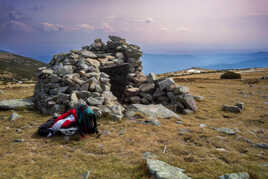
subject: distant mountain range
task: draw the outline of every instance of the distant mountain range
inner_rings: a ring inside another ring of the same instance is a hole
[[[5,77],[6,79],[7,75],[9,78],[13,78],[17,80],[26,79],[36,79],[36,72],[38,68],[46,65],[45,63],[26,57],[7,52],[3,50],[0,50],[0,77],[6,76]]]

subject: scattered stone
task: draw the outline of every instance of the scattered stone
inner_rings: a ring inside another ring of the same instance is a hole
[[[218,179],[249,179],[250,177],[248,173],[244,172],[239,172],[241,173],[237,173],[225,174],[223,175],[218,177]]]
[[[125,134],[126,130],[124,129],[120,129],[118,133],[118,136],[122,136],[121,135]]]
[[[87,171],[86,172],[82,174],[83,178],[84,179],[88,179],[90,175],[90,171],[89,170]]]
[[[234,105],[236,106],[242,110],[244,110],[245,106],[246,105],[242,102],[238,102]]]
[[[236,133],[233,129],[227,128],[216,128],[217,131],[220,132],[230,135],[235,135]]]
[[[140,113],[144,115],[145,116],[156,119],[159,118],[167,119],[170,118],[175,118],[179,119],[180,118],[177,114],[160,104],[156,105],[147,105],[137,104],[134,104],[130,105],[126,115],[129,117],[137,113]]]
[[[235,113],[241,113],[242,111],[242,109],[241,108],[237,106],[233,106],[223,105],[222,110],[225,111]]]
[[[155,119],[147,119],[149,120],[145,120],[144,123],[145,124],[149,124],[157,126],[160,126],[161,124],[159,120]]]
[[[176,121],[176,124],[182,124],[184,123],[180,120]]]
[[[15,112],[13,112],[10,116],[10,118],[9,116],[10,121],[14,121],[18,119],[22,118],[22,116]]]
[[[18,110],[29,108],[32,108],[33,106],[33,104],[32,99],[14,99],[10,100],[4,100],[0,101],[0,110],[9,110],[13,109]]]
[[[260,163],[260,166],[264,167],[268,167],[268,163]]]
[[[187,175],[183,173],[186,170],[178,168],[170,165],[162,161],[158,160],[151,159],[147,159],[146,162],[147,167],[151,175],[153,175],[155,179],[191,179]]]
[[[15,139],[14,142],[19,143],[24,142],[24,139]]]
[[[268,76],[264,76],[260,78],[263,79],[261,80],[268,79]]]
[[[268,149],[268,144],[262,143],[257,143],[252,145],[257,148]]]
[[[185,94],[190,92],[189,88],[185,86],[179,86],[177,84],[174,90],[174,93],[177,94]]]
[[[196,101],[200,102],[204,101],[204,97],[202,96],[193,96]]]
[[[200,127],[203,128],[207,127],[207,124],[200,124]]]

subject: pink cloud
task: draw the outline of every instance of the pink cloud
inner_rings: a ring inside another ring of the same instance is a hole
[[[10,26],[12,30],[20,30],[26,32],[32,32],[33,30],[33,28],[31,26],[19,21],[13,20],[11,20],[8,24],[9,28]]]
[[[60,31],[64,30],[64,26],[59,24],[52,24],[47,22],[44,22],[40,24],[43,25],[43,29],[46,31]]]

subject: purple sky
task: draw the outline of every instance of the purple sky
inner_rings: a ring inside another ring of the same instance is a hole
[[[119,35],[131,42],[140,45],[145,53],[170,53],[213,52],[229,51],[262,50],[268,50],[268,0],[132,0],[17,0],[0,0],[0,49],[7,49],[23,55],[39,58],[45,58],[53,54],[70,50],[71,49],[80,49],[81,46],[91,43],[93,39],[100,38],[107,40],[107,35]]]

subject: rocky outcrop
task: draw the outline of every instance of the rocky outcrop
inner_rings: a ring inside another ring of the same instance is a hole
[[[172,78],[164,79],[157,79],[156,75],[151,73],[146,77],[142,71],[143,67],[141,61],[142,52],[137,45],[129,44],[125,39],[114,36],[109,36],[109,40],[106,44],[100,39],[96,39],[93,44],[84,47],[80,50],[72,50],[68,53],[55,55],[47,66],[39,69],[38,74],[38,83],[36,84],[34,98],[35,107],[43,113],[47,114],[60,113],[74,107],[78,104],[87,104],[97,111],[103,114],[108,113],[114,120],[120,120],[123,116],[124,108],[121,104],[162,104],[166,106],[171,107],[178,112],[182,112],[186,109],[193,111],[197,110],[194,98],[189,93],[189,88],[176,85]]]

